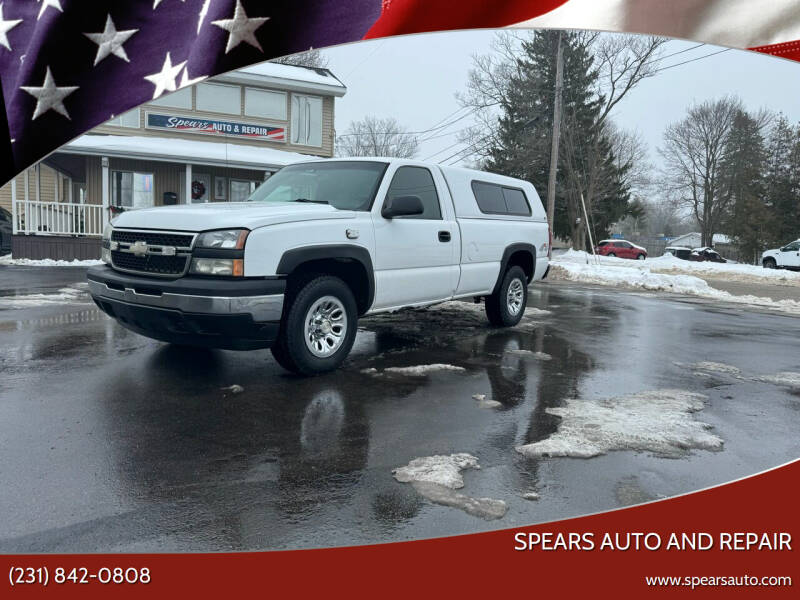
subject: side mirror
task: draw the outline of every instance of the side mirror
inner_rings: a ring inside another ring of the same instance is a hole
[[[401,196],[393,198],[387,198],[382,209],[381,214],[384,218],[389,219],[400,216],[406,216],[419,215],[424,213],[424,207],[419,196],[410,195],[408,196]]]

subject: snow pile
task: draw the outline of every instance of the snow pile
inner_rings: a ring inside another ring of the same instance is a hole
[[[546,353],[542,352],[536,352],[528,350],[522,349],[516,349],[507,351],[508,354],[520,355],[532,358],[537,360],[544,361],[548,361],[552,360],[552,356]]]
[[[742,372],[740,369],[734,366],[721,363],[706,361],[691,364],[691,369],[695,371],[700,371],[722,373],[733,375],[738,375]]]
[[[776,374],[757,377],[754,380],[770,383],[777,385],[800,389],[800,373],[794,372],[781,372]]]
[[[465,368],[453,365],[436,363],[434,364],[409,366],[410,367],[388,367],[379,372],[376,368],[363,369],[362,373],[378,376],[382,374],[389,374],[421,377],[433,372],[447,371],[456,372],[466,372]]]
[[[800,285],[800,272],[775,269],[766,269],[760,266],[734,263],[695,262],[678,259],[670,254],[641,261],[602,256],[594,256],[585,252],[570,249],[563,253],[552,257],[552,263],[560,265],[565,263],[586,265],[586,263],[604,266],[630,268],[645,272],[671,274],[682,274],[744,282],[766,282],[791,285]]]
[[[487,400],[486,395],[484,394],[475,394],[471,397],[478,402],[479,408],[487,409],[491,409],[498,408],[502,407],[502,403],[495,400]]]
[[[599,264],[584,264],[573,261],[554,261],[551,268],[552,278],[593,284],[615,286],[654,291],[662,291],[769,309],[773,309],[796,314],[800,312],[800,300],[777,300],[749,295],[738,296],[712,287],[704,280],[690,275],[673,275],[653,272],[645,268],[637,268],[635,261],[624,261],[625,266],[618,265],[610,266],[603,261]],[[620,261],[624,259],[606,259]]]
[[[429,500],[438,504],[462,510],[468,514],[488,520],[494,520],[502,518],[507,513],[507,505],[505,501],[489,498],[473,498],[438,484],[427,482],[414,482],[413,486],[417,492]]]
[[[662,456],[674,456],[684,454],[690,449],[721,450],[723,443],[722,439],[708,432],[711,426],[693,419],[692,414],[703,409],[705,396],[687,391],[666,389],[639,393],[603,400],[570,399],[564,407],[546,409],[547,413],[562,417],[557,431],[546,439],[517,447],[517,451],[527,457],[560,456],[587,458],[617,450],[649,451]]]
[[[458,489],[464,487],[464,482],[460,472],[465,469],[480,469],[478,459],[474,456],[467,453],[457,453],[449,455],[437,455],[413,459],[405,466],[393,470],[393,474],[396,480],[403,483],[416,482],[420,481],[434,483],[452,489]]]
[[[11,253],[0,257],[0,265],[23,266],[40,266],[51,267],[56,266],[61,267],[65,266],[78,267],[85,267],[103,264],[102,260],[76,260],[68,261],[64,260],[44,259],[37,260],[21,258],[19,259],[13,259]]]
[[[460,472],[466,468],[480,469],[477,458],[467,453],[448,454],[413,459],[407,466],[392,470],[396,480],[403,483],[411,483],[416,491],[429,500],[438,504],[462,510],[469,514],[489,520],[503,518],[508,508],[504,501],[488,498],[473,498],[454,491],[465,486]]]
[[[72,287],[60,288],[56,293],[41,293],[21,295],[14,295],[0,296],[0,308],[26,308],[56,304],[72,304],[88,302],[88,295],[86,291]]]

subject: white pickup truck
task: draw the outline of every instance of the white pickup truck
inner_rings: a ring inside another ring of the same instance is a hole
[[[762,253],[762,263],[763,267],[772,269],[781,268],[793,270],[800,270],[800,239],[799,239],[781,248],[768,250]]]
[[[174,344],[241,350],[270,347],[277,362],[291,371],[308,375],[336,369],[346,357],[354,342],[359,316],[411,307],[421,307],[456,298],[484,299],[488,321],[497,326],[516,326],[526,309],[528,283],[547,276],[550,244],[546,215],[538,195],[531,183],[486,172],[397,159],[369,158],[312,160],[286,166],[261,185],[246,202],[172,206],[123,212],[108,225],[101,241],[104,265],[91,268],[87,275],[92,298],[103,311],[136,333]]]

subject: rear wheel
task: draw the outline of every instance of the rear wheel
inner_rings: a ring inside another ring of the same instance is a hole
[[[775,269],[777,268],[777,264],[774,258],[765,258],[763,261],[763,267],[769,269]]]
[[[612,252],[611,252],[606,255],[609,257],[616,257],[616,254]]]
[[[284,314],[278,339],[271,350],[277,362],[287,370],[304,375],[313,375],[333,370],[340,366],[351,350],[357,330],[357,308],[353,293],[345,283],[337,277],[323,275],[307,279],[299,283],[287,299],[288,309]]]
[[[527,303],[527,278],[522,268],[518,266],[512,266],[506,273],[497,292],[486,298],[485,308],[488,319],[492,325],[504,327],[514,326],[522,319]]]

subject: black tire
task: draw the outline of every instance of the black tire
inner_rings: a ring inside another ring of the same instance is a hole
[[[357,330],[357,307],[352,291],[339,277],[324,275],[305,277],[287,295],[287,308],[284,312],[278,339],[271,349],[273,356],[280,365],[291,372],[309,376],[334,370],[339,367],[348,355],[354,342]],[[325,298],[333,298],[333,311],[338,317],[338,324],[331,328],[332,319],[322,324],[327,327],[328,338],[320,341],[318,351],[328,355],[315,355],[305,340],[306,319],[310,316],[310,310]],[[338,326],[341,335],[335,336],[335,330]],[[327,339],[334,339],[336,345],[329,344]]]
[[[519,323],[525,311],[528,296],[527,287],[527,278],[522,268],[518,266],[513,266],[506,271],[498,291],[485,299],[485,308],[488,319],[492,325],[500,327],[512,327]],[[509,299],[509,290],[516,280],[521,283],[522,289],[521,305],[516,313],[511,311]]]
[[[637,260],[645,260],[646,258],[647,257],[643,254],[641,253],[637,255]]]
[[[610,253],[609,253],[605,256],[612,257],[616,257],[616,254],[612,252]]]
[[[777,268],[777,264],[774,258],[767,258],[763,260],[763,267],[769,269],[775,269]]]

